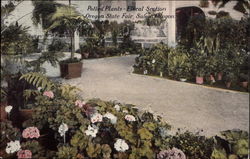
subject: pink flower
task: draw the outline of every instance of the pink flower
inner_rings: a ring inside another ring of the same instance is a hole
[[[46,91],[42,94],[45,96],[49,97],[50,98],[54,98],[54,93],[51,91]]]
[[[127,121],[136,121],[135,117],[132,115],[126,115],[125,118]]]
[[[180,150],[176,148],[171,148],[173,149],[164,150],[159,152],[161,153],[157,154],[157,159],[186,159],[186,157],[184,153]]]
[[[86,104],[85,102],[80,100],[76,100],[75,103],[75,105],[81,108]]]
[[[38,129],[35,127],[29,127],[24,130],[23,131],[22,135],[24,139],[25,138],[39,138],[40,137],[40,133]]]
[[[17,153],[18,159],[31,159],[32,157],[32,152],[29,150],[19,150]]]

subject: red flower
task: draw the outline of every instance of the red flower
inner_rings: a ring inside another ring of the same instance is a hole
[[[18,159],[31,159],[32,157],[32,152],[29,150],[19,150],[17,153]]]

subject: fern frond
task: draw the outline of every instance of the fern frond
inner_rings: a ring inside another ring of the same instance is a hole
[[[45,76],[43,74],[35,72],[33,72],[25,74],[20,77],[20,80],[23,79],[27,81],[29,83],[33,85],[38,88],[38,87],[42,87],[42,89],[46,90],[50,90],[51,88],[55,86],[55,84]]]

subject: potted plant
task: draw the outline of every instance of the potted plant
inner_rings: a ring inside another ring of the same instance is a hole
[[[232,72],[228,73],[225,75],[225,77],[226,87],[229,88],[230,88],[232,83],[235,79],[235,74]]]
[[[64,6],[57,7],[56,12],[51,16],[50,21],[51,19],[51,24],[49,28],[45,31],[47,32],[65,33],[70,37],[71,45],[71,55],[69,59],[64,60],[59,63],[60,65],[61,77],[68,79],[72,78],[81,77],[82,67],[82,62],[78,59],[74,57],[75,50],[74,45],[74,40],[75,32],[86,27],[86,24],[88,24],[88,20],[73,8],[71,6],[67,6],[63,5]]]
[[[249,77],[248,74],[241,73],[240,76],[240,82],[242,87],[247,88],[248,86]]]
[[[177,69],[177,75],[180,81],[184,82],[187,81],[188,77],[190,76],[190,72],[189,72],[188,68],[184,67],[185,68],[181,68]]]
[[[199,84],[203,84],[204,82],[204,73],[205,75],[203,68],[201,68],[197,70],[196,73],[196,83]]]

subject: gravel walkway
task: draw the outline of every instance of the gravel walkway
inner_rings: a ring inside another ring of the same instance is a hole
[[[147,76],[135,74],[132,73],[135,55],[131,55],[129,56],[104,58],[102,59],[84,60],[82,77],[80,78],[68,80],[63,80],[64,83],[68,83],[74,85],[83,90],[83,96],[85,99],[98,98],[105,100],[116,100],[123,103],[134,104],[142,108],[146,108],[151,107],[154,112],[162,114],[165,120],[172,125],[174,130],[178,128],[185,130],[189,130],[194,132],[203,129],[203,133],[208,136],[218,134],[219,131],[237,128],[249,131],[249,94],[213,88],[209,88],[204,86],[169,80],[161,78]]]

